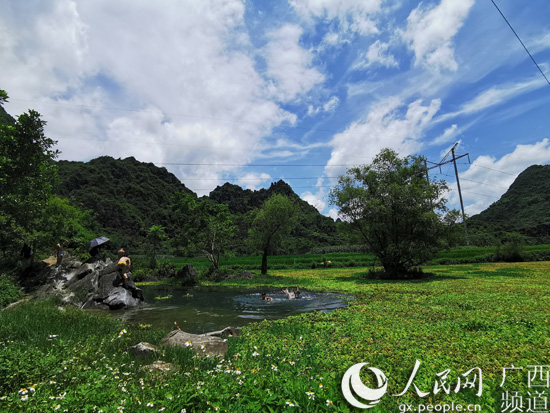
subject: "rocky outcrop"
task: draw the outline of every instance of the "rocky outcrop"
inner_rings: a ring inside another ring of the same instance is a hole
[[[105,261],[99,260],[90,261],[84,264],[71,257],[67,257],[59,266],[55,265],[43,267],[39,272],[27,280],[29,292],[36,292],[37,297],[60,296],[64,302],[75,305],[82,308],[115,309],[131,308],[139,306],[143,300],[141,292],[135,285],[130,272],[127,273],[129,277],[128,284],[124,286],[116,269],[116,264],[109,259]]]
[[[186,286],[192,286],[196,284],[196,277],[198,273],[197,272],[194,268],[193,266],[188,264],[189,265],[186,265],[182,268],[176,273],[176,278],[181,281],[181,285]]]
[[[224,355],[228,350],[227,341],[219,337],[208,335],[199,335],[191,334],[180,330],[176,330],[171,332],[162,340],[162,344],[167,347],[189,347],[196,351],[200,355],[215,355],[219,354]]]

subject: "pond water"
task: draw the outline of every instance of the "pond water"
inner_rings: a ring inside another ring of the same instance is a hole
[[[314,311],[330,312],[337,308],[347,306],[342,294],[332,293],[316,293],[304,291],[299,299],[288,299],[285,294],[280,291],[260,290],[210,289],[204,288],[182,289],[168,289],[162,286],[142,286],[145,300],[142,308],[130,310],[119,310],[112,314],[134,323],[149,324],[175,329],[174,322],[177,322],[181,329],[187,332],[198,334],[222,329],[228,326],[239,327],[249,323],[269,319],[276,319],[295,314]],[[273,301],[261,301],[262,292],[273,298]]]

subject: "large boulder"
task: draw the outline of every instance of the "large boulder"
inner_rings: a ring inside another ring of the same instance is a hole
[[[193,266],[188,264],[179,270],[176,275],[176,278],[182,282],[180,283],[184,286],[191,286],[196,284],[197,283],[196,279],[195,279],[198,273],[197,272],[193,267]]]
[[[141,302],[138,298],[134,297],[130,291],[122,287],[114,287],[110,292],[108,297],[102,300],[102,304],[106,304],[111,310],[121,309],[125,309],[139,306]]]
[[[83,308],[106,309],[110,310],[138,307],[144,299],[141,290],[135,286],[130,272],[127,273],[129,277],[128,283],[125,287],[115,265],[110,259],[89,261],[83,264],[71,257],[58,265],[47,266],[41,269],[38,274],[34,275],[30,285],[40,285],[35,291],[38,297],[60,296],[64,302]]]
[[[200,355],[224,355],[228,350],[228,346],[226,341],[218,337],[207,335],[198,335],[192,334],[179,330],[174,330],[164,337],[162,344],[168,347],[189,347],[196,351]]]

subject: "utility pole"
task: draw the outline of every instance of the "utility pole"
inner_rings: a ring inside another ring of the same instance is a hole
[[[466,219],[460,185],[458,173],[456,164],[456,160],[466,156],[469,158],[469,154],[464,154],[456,157],[455,150],[459,143],[457,142],[451,149],[443,158],[439,163],[432,167],[427,169],[433,169],[439,167],[441,170],[441,166],[448,163],[453,162],[455,171],[456,179],[459,195],[461,209],[465,231],[466,242],[469,247],[469,239],[468,235]],[[447,161],[445,159],[450,155],[448,154],[452,154],[452,159]]]
[[[467,246],[469,246],[469,240],[467,226],[465,213],[464,208],[463,201],[459,179],[459,177],[456,164],[455,149],[458,144],[459,143],[456,143],[451,150],[452,154],[456,178],[457,185],[458,189],[462,213],[465,232]]]

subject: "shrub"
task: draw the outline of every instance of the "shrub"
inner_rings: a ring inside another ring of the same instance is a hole
[[[13,279],[9,276],[5,274],[0,274],[0,309],[11,303],[16,301],[22,297],[23,295],[22,291],[18,288]]]
[[[520,262],[524,260],[523,253],[524,238],[519,234],[515,233],[507,234],[507,235],[501,244],[497,246],[496,256],[498,261],[513,262]]]

